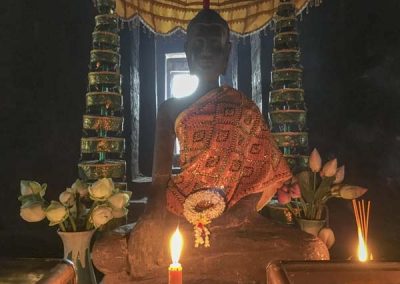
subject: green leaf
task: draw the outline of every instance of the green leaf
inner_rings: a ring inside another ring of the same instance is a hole
[[[33,193],[36,194],[41,192],[42,188],[40,184],[38,182],[34,181],[29,181],[28,184],[29,187],[31,188]]]
[[[305,216],[307,216],[308,212],[308,207],[303,198],[300,198],[300,200],[302,208],[304,215]],[[301,214],[300,212],[300,216],[301,218]]]
[[[335,176],[331,177],[323,177],[321,182],[317,189],[314,200],[315,202],[315,204],[319,205],[321,202],[323,197],[327,195],[330,191],[331,187],[332,184],[335,179]]]
[[[301,193],[306,203],[310,203],[313,202],[314,194],[312,186],[312,173],[309,171],[303,171],[296,175],[296,177],[301,189]]]
[[[45,194],[47,188],[47,184],[45,183],[44,182],[41,186],[40,196],[41,194],[42,198]]]
[[[42,197],[38,194],[32,194],[30,195],[22,195],[18,197],[18,199],[22,204],[21,208],[29,207],[30,206],[35,203],[43,203],[44,201]]]

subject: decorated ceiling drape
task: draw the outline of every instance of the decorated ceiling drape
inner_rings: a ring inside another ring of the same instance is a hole
[[[116,13],[124,20],[130,20],[138,16],[153,32],[161,34],[168,34],[178,29],[186,30],[187,25],[192,18],[203,8],[203,0],[116,0]],[[280,0],[210,0],[210,8],[216,10],[228,23],[232,32],[239,35],[247,35],[255,32],[263,28],[268,25]],[[297,10],[301,11],[309,4],[317,4],[322,0],[294,0]]]

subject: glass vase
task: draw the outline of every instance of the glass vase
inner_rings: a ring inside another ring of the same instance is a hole
[[[90,249],[90,245],[91,239],[95,230],[90,231],[72,232],[67,232],[57,231],[63,243],[64,251],[64,258],[72,261],[75,267],[77,275],[77,284],[97,284],[92,263]]]

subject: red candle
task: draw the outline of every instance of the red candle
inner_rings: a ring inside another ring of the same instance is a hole
[[[182,284],[182,268],[181,264],[177,263],[174,263],[170,265],[168,270],[169,272],[169,284]]]
[[[179,260],[183,245],[183,240],[178,227],[170,239],[170,246],[172,262],[168,269],[169,275],[169,284],[182,284],[182,267],[180,263],[179,264]]]

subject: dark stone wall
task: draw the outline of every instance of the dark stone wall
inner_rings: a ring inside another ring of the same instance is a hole
[[[317,147],[325,158],[338,157],[340,164],[346,164],[347,182],[369,187],[367,197],[373,201],[370,239],[378,257],[393,258],[400,257],[397,241],[400,237],[400,223],[397,205],[400,195],[400,113],[398,109],[400,105],[400,27],[397,14],[400,9],[398,0],[375,1],[353,0],[326,0],[320,8],[311,9],[300,24],[302,56],[302,63],[305,69],[304,85],[309,113],[310,148]],[[30,256],[41,255],[58,256],[60,243],[54,236],[54,230],[45,224],[29,224],[19,219],[19,204],[17,200],[20,179],[32,179],[48,183],[48,198],[53,199],[77,177],[76,165],[79,158],[79,145],[91,40],[95,12],[89,0],[30,1],[26,0],[7,0],[0,9],[0,76],[1,90],[0,113],[1,185],[0,246],[9,248],[6,254]],[[349,256],[354,249],[355,229],[350,204],[339,200],[330,204],[332,219],[331,224],[337,234],[338,245],[334,250],[334,255],[341,258]],[[151,70],[147,68],[141,75],[141,103],[140,131],[151,137],[154,130],[155,108],[148,96],[155,93]],[[243,60],[250,57],[250,46],[247,39],[239,42],[239,85],[247,94],[251,94],[250,64],[244,64]],[[272,32],[261,38],[262,89],[265,103],[268,95]],[[153,65],[154,47],[151,43],[151,35],[145,35],[149,40],[141,41],[141,49],[146,48],[141,55],[140,64]],[[141,139],[139,158],[143,161],[149,158],[153,141]],[[144,163],[146,174],[152,170],[148,160]],[[35,250],[31,247],[36,240],[39,244]],[[43,251],[43,242],[47,243],[47,249]]]
[[[400,230],[399,223],[398,204],[400,196],[400,115],[398,109],[400,105],[400,56],[398,51],[400,47],[400,25],[396,19],[400,6],[398,1],[387,0],[383,2],[375,1],[325,1],[320,8],[310,10],[309,14],[304,16],[300,26],[302,51],[303,51],[302,63],[305,69],[304,85],[308,110],[308,122],[311,149],[316,146],[325,158],[337,157],[340,164],[346,164],[346,182],[366,186],[369,191],[364,198],[372,200],[370,240],[374,255],[379,258],[400,258],[400,248],[398,242]],[[332,224],[337,233],[338,243],[341,247],[335,253],[343,257],[348,256],[356,248],[352,242],[356,237],[355,225],[350,202],[336,200],[330,203]]]
[[[10,250],[9,254],[22,255],[25,250],[52,230],[45,224],[29,224],[19,219],[19,205],[16,198],[19,194],[19,179],[31,179],[48,183],[48,198],[56,198],[63,189],[77,178],[76,164],[79,158],[79,150],[87,75],[87,70],[91,40],[90,35],[93,28],[94,12],[90,1],[72,0],[50,1],[18,1],[3,1],[0,10],[0,35],[1,39],[0,58],[0,81],[2,86],[0,108],[1,117],[0,122],[1,135],[0,150],[2,164],[0,174],[3,186],[0,192],[1,207],[0,228],[1,233],[0,246]],[[44,252],[52,254],[50,245],[50,251],[43,248],[43,242],[39,241],[32,254]]]

